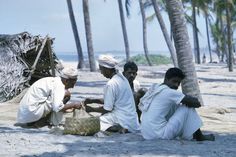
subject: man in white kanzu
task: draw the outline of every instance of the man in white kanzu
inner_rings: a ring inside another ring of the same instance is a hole
[[[142,136],[146,139],[174,139],[178,137],[182,139],[188,139],[186,140],[194,139],[198,141],[202,141],[207,140],[214,141],[215,139],[214,134],[203,135],[200,129],[202,122],[200,118],[195,109],[201,106],[201,105],[197,98],[192,97],[186,95],[181,92],[177,91],[178,87],[185,76],[181,70],[177,68],[171,68],[167,70],[164,81],[165,82],[159,85],[157,84],[152,85],[145,95],[141,98],[140,102],[139,107],[142,112],[141,121],[141,130]]]
[[[74,108],[79,109],[82,107],[80,102],[76,103],[72,103],[66,104],[69,100],[71,95],[68,89],[73,88],[77,80],[77,76],[78,74],[77,69],[67,67],[62,70],[60,77],[47,77],[40,79],[31,85],[30,87],[20,102],[17,117],[17,122],[15,126],[39,128],[40,127],[52,125],[58,125],[61,123],[63,116],[63,112],[69,109]]]
[[[127,61],[129,62],[126,62],[123,68],[124,69],[122,74],[125,76],[128,81],[133,93],[134,99],[135,99],[136,111],[138,115],[139,123],[140,121],[141,112],[138,108],[138,105],[140,101],[140,98],[146,93],[147,89],[145,88],[141,88],[140,85],[139,81],[138,81],[135,79],[137,75],[138,69],[138,67],[135,62],[131,61]]]
[[[100,117],[100,121],[101,131],[108,131],[124,133],[131,132],[135,132],[139,131],[139,127],[138,118],[136,111],[135,104],[132,92],[129,83],[125,77],[115,68],[118,62],[110,55],[101,55],[98,60],[99,64],[99,68],[104,77],[111,79],[107,83],[104,89],[104,99],[93,99],[87,98],[84,103],[86,106],[86,112],[98,112],[103,114]],[[105,104],[100,107],[91,107],[86,104],[94,103]]]

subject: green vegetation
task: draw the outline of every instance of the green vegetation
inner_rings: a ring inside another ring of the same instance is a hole
[[[171,64],[172,63],[170,57],[169,57],[162,55],[157,55],[151,54],[153,55],[149,55],[150,60],[153,65],[169,64]],[[145,57],[145,55],[138,55],[131,57],[130,60],[135,62],[136,64],[141,65],[148,65],[147,61]]]

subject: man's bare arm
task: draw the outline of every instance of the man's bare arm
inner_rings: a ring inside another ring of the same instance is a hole
[[[63,109],[60,111],[65,111],[69,109],[80,109],[82,106],[82,102],[75,102],[77,103],[73,103],[65,104]]]
[[[110,111],[105,110],[102,106],[98,107],[85,106],[86,113],[87,112],[97,112],[103,114],[110,112]]]
[[[104,104],[104,99],[101,98],[101,99],[96,98],[98,99],[94,98],[86,98],[84,101],[84,103],[85,105],[93,103],[102,104]]]
[[[190,96],[187,96],[187,95],[182,99],[181,103],[186,105],[188,107],[197,108],[201,107],[201,105],[198,99],[194,97]]]

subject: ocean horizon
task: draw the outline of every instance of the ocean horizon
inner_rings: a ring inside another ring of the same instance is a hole
[[[65,52],[57,51],[59,52],[55,52],[58,58],[59,59],[65,61],[72,62],[76,62],[78,61],[78,57],[77,52]],[[123,51],[118,51],[112,50],[114,51],[98,51],[94,52],[95,58],[96,59],[97,59],[99,55],[104,54],[109,54],[113,56],[115,58],[120,61],[125,60],[126,56],[125,52]],[[161,51],[158,50],[154,51],[149,51],[149,54],[152,55],[162,55],[168,57],[170,57],[170,52],[168,51]],[[208,62],[209,60],[209,53],[207,49],[205,48],[201,48],[201,60],[204,53]],[[131,57],[138,55],[144,55],[144,51],[131,51],[130,54]],[[216,53],[212,53],[213,61],[217,61],[218,59]],[[88,56],[87,52],[83,52],[85,60],[88,60]],[[193,53],[193,57],[194,59],[194,55]],[[193,49],[192,52],[194,52]]]
[[[56,52],[56,54],[58,58],[59,59],[64,61],[75,62],[73,61],[78,61],[78,57],[77,52]],[[126,58],[126,56],[125,52],[119,51],[111,51],[113,52],[107,51],[109,52],[94,52],[95,58],[98,58],[99,55],[104,54],[109,54],[113,56],[115,58],[119,60],[122,60]],[[155,54],[156,55],[163,55],[169,57],[170,57],[170,53],[167,51],[150,51],[149,54],[151,55]],[[130,54],[131,57],[138,55],[144,55],[144,52],[140,51],[131,51]],[[83,52],[85,60],[89,59],[88,58],[88,56],[87,52]]]

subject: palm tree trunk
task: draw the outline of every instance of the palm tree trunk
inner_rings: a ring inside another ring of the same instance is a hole
[[[71,23],[72,28],[75,40],[77,50],[78,56],[78,60],[79,62],[77,66],[78,69],[83,69],[84,67],[84,59],[82,50],[82,46],[81,45],[79,36],[76,23],[73,11],[72,3],[71,0],[67,0],[68,9]]]
[[[120,17],[122,29],[124,41],[125,47],[126,56],[126,60],[127,62],[130,58],[130,54],[129,45],[127,33],[125,19],[123,9],[122,0],[118,0],[119,8]]]
[[[143,31],[143,44],[145,55],[146,58],[149,66],[152,66],[151,62],[149,58],[149,54],[147,44],[147,40],[146,25],[146,17],[143,4],[142,0],[139,0],[139,3],[142,17]]]
[[[222,52],[221,61],[224,62],[224,56],[226,56],[226,59],[228,65],[228,53],[227,48],[225,34],[224,36],[225,32],[224,25],[222,17],[222,15],[220,15],[220,25],[222,36]]]
[[[200,90],[198,84],[195,68],[193,61],[193,59],[191,47],[187,30],[186,24],[186,20],[184,14],[182,3],[180,0],[168,0],[167,2],[166,0],[168,11],[168,13],[170,21],[172,28],[174,41],[177,55],[178,63],[181,70],[185,73],[186,77],[183,81],[182,84],[182,89],[183,93],[197,97],[202,104],[204,103],[200,94]]]
[[[210,41],[209,30],[208,25],[209,27],[208,21],[208,17],[206,14],[205,19],[206,27],[207,35],[208,47],[210,58],[210,63],[212,63],[212,58],[211,45]]]
[[[228,1],[230,0],[226,0],[226,11],[227,25],[227,29],[228,45],[228,64],[229,72],[232,72],[233,70],[233,59],[232,46],[231,31],[231,13],[229,3]]]
[[[199,64],[201,63],[200,54],[199,43],[198,36],[198,32],[196,18],[195,2],[196,1],[192,0],[192,11],[193,25],[193,29],[194,45],[194,49],[195,59],[195,63]]]
[[[90,68],[90,71],[96,71],[96,67],[94,53],[93,48],[92,37],[91,26],[90,22],[89,7],[88,0],[83,0],[83,5],[84,21],[85,25],[86,37],[87,44],[88,56]]]
[[[163,34],[166,41],[168,47],[171,54],[171,56],[173,63],[175,67],[178,67],[178,63],[176,55],[176,52],[173,45],[172,44],[171,40],[168,34],[164,21],[162,17],[156,1],[157,0],[152,0],[152,2],[155,12],[156,16],[158,20]]]

